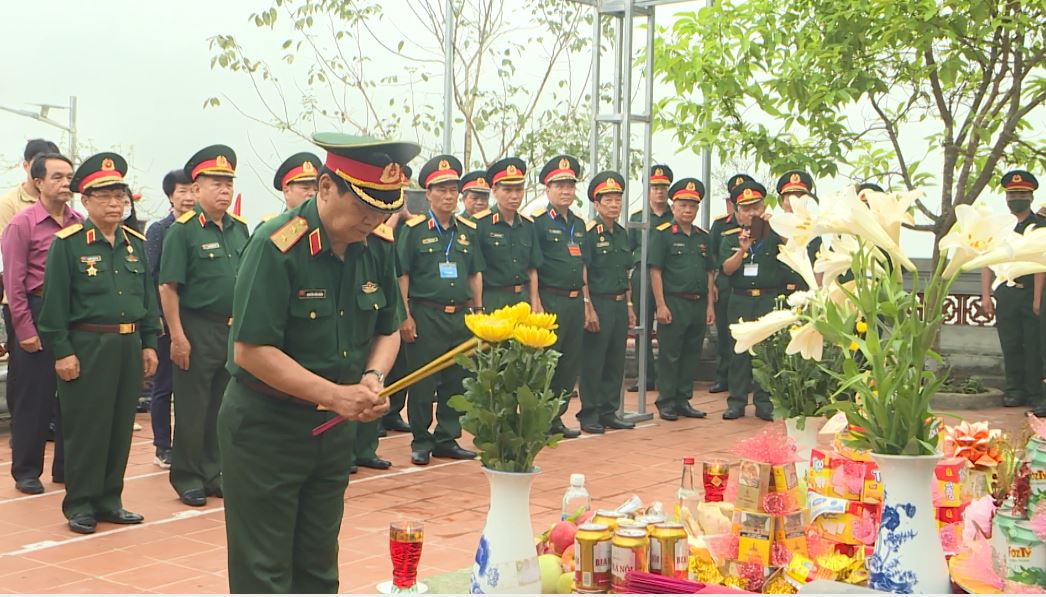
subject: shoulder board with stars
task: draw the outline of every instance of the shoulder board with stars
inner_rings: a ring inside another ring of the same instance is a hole
[[[270,239],[277,248],[283,253],[289,251],[304,235],[308,228],[308,221],[304,218],[298,216],[283,225],[270,235]]]
[[[668,221],[661,224],[656,227],[656,231],[657,230],[661,231],[666,230],[672,226],[672,222]]]
[[[586,226],[586,231],[590,231],[597,226],[597,222],[594,218],[593,220],[589,221]],[[601,229],[600,232],[602,231]]]
[[[489,208],[480,211],[473,215],[473,217],[477,220],[481,219],[486,217],[492,213],[492,212]]]
[[[269,213],[269,214],[262,215],[260,219],[260,223],[264,223],[280,214],[276,213]]]
[[[425,214],[419,214],[421,215],[416,215],[407,220],[404,224],[409,227],[414,227],[427,220],[428,218]]]
[[[537,208],[530,214],[532,218],[536,218],[541,216],[546,213],[547,210],[544,208]]]
[[[183,224],[187,223],[196,216],[196,213],[191,210],[184,213],[176,219],[176,222]]]
[[[533,223],[533,218],[529,215],[525,214],[521,212],[518,212],[518,215],[524,220]]]
[[[722,231],[720,234],[724,236],[729,235],[738,234],[741,230],[740,226],[739,228],[735,228],[727,230]]]
[[[82,223],[77,223],[66,227],[55,233],[55,236],[62,239],[65,239],[69,237],[83,229]]]
[[[459,215],[455,216],[458,222],[474,230],[477,229],[477,225],[474,221]]]
[[[146,241],[146,237],[137,231],[125,225],[121,225],[122,230],[133,237],[137,238],[141,241]]]
[[[242,217],[238,215],[231,212],[227,212],[228,214],[233,220],[238,222],[246,226],[247,224],[247,220]]]
[[[372,235],[388,242],[394,242],[394,233],[392,228],[385,224],[381,224],[372,231]]]

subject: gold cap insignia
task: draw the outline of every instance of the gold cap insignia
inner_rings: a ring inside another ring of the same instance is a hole
[[[690,191],[694,191],[696,190],[696,186],[694,182],[688,182],[686,185],[686,190]]]
[[[445,160],[441,160],[438,164],[438,170],[446,170],[450,169],[450,166],[449,161]]]
[[[790,177],[790,182],[793,183],[801,183],[801,178],[799,174],[797,173],[793,173]]]
[[[390,163],[384,167],[380,180],[381,183],[390,184],[402,182],[402,173],[400,164],[396,163]]]
[[[516,166],[511,164],[507,166],[505,173],[510,176],[515,176],[519,174],[519,172]]]
[[[1023,180],[1020,174],[1014,174],[1011,179],[1011,183],[1012,182],[1020,183]]]
[[[101,164],[101,169],[106,171],[110,171],[115,170],[115,165],[113,160],[109,158],[105,158]]]
[[[743,192],[742,197],[747,199],[752,198],[756,195],[755,194],[752,189],[748,188],[746,188]]]
[[[302,165],[302,169],[303,173],[312,174],[316,172],[315,166],[309,161],[305,161]]]
[[[662,177],[664,176],[664,172],[662,168],[655,168],[654,172],[654,176],[658,177]]]
[[[362,292],[366,294],[371,294],[377,291],[378,287],[375,283],[371,281],[366,281],[361,287]]]
[[[222,168],[229,168],[230,166],[227,158],[223,155],[218,155],[215,159],[216,166]]]
[[[737,186],[741,185],[744,181],[744,179],[740,176],[736,178],[734,183],[736,187]]]
[[[618,189],[621,187],[620,186],[617,181],[613,178],[609,178],[606,182],[606,187],[609,188],[614,189]]]
[[[559,162],[559,169],[568,169],[570,168],[570,164],[569,160],[565,158],[561,158]]]
[[[487,188],[489,188],[489,184],[485,178],[480,177],[480,178],[475,179],[475,181],[474,185],[478,187]]]

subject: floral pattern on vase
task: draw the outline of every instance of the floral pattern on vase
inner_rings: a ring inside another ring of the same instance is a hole
[[[894,506],[884,506],[880,523],[881,529],[874,553],[868,560],[869,584],[878,590],[894,593],[911,594],[917,579],[914,570],[903,569],[898,553],[901,546],[916,537],[918,533],[911,529],[900,530],[902,513],[908,520],[914,517],[917,510],[913,504],[905,503]]]

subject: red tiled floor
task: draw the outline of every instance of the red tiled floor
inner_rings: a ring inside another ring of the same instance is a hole
[[[145,514],[146,524],[124,527],[102,523],[94,536],[77,536],[68,531],[61,513],[62,486],[46,483],[47,494],[29,497],[15,491],[12,483],[0,483],[0,592],[102,593],[106,592],[221,593],[227,591],[223,502],[214,498],[201,510],[183,507],[168,484],[167,473],[154,467],[148,417],[139,415],[144,430],[135,433],[124,493],[124,507]],[[426,524],[426,541],[419,574],[422,578],[468,567],[485,518],[488,488],[478,463],[435,459],[427,468],[409,465],[409,438],[402,433],[381,441],[380,454],[395,463],[391,471],[364,471],[353,477],[347,493],[341,536],[340,566],[343,592],[371,593],[377,583],[389,577],[387,524],[406,515]],[[724,398],[697,391],[692,404],[709,412],[709,419],[666,422],[657,419],[642,423],[635,431],[619,431],[562,442],[558,448],[542,452],[536,463],[542,470],[531,491],[531,514],[536,532],[558,520],[559,502],[571,472],[584,472],[596,508],[614,508],[634,493],[646,502],[661,501],[670,509],[683,455],[729,457],[733,444],[763,428],[765,424],[752,417],[730,422],[720,420]],[[964,413],[972,419],[987,419],[1007,430],[1023,424],[1020,409],[994,409]],[[0,434],[0,463],[10,462],[10,450]],[[646,396],[652,407],[654,392]]]

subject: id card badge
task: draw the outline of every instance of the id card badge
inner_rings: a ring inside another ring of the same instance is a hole
[[[743,277],[754,277],[758,276],[759,267],[758,263],[746,263],[743,267]]]
[[[439,270],[440,278],[445,279],[455,279],[458,277],[457,266],[456,262],[441,262],[439,265]]]
[[[567,246],[568,251],[571,256],[577,257],[581,257],[581,250],[580,246],[576,243],[571,242]]]

